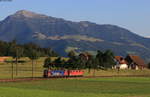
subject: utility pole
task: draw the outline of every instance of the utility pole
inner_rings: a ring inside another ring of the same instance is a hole
[[[16,77],[18,74],[18,47],[16,47]]]
[[[13,68],[14,70],[13,62],[12,60],[12,79],[14,79],[14,75]]]
[[[33,64],[35,63],[33,63],[34,61],[33,59],[32,62],[32,80],[34,76],[34,68]]]

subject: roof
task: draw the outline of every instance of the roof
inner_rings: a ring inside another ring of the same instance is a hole
[[[78,56],[83,56],[88,60],[91,56],[92,55],[87,52],[84,53],[82,53]]]
[[[7,57],[3,56],[5,57],[0,57],[0,62],[4,62],[5,60],[9,58],[10,57]]]
[[[118,61],[122,60],[120,59],[124,57],[120,56],[115,56],[115,59]]]
[[[132,55],[128,55],[128,58],[129,56],[131,60],[138,65],[140,65],[145,66],[145,62],[144,61],[140,56]]]
[[[120,64],[127,64],[126,60],[121,56],[115,56],[115,58],[119,63]]]

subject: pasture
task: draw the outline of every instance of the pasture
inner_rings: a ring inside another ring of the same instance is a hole
[[[52,97],[150,97],[150,91],[149,93],[150,87],[150,78],[148,77],[103,77],[101,78],[87,78],[67,79],[52,79],[36,81],[13,82],[0,82],[0,97]],[[93,70],[91,70],[90,74],[87,69],[85,72],[84,76],[135,76],[139,75],[144,76],[150,76],[150,70],[146,69],[142,70],[119,70],[121,71],[113,70],[106,70],[108,71],[100,70],[96,70],[95,75],[93,74]],[[27,58],[22,58],[19,60],[23,62],[19,63],[18,64],[18,73],[16,76],[16,65],[14,62],[13,67],[13,74],[14,78],[22,78],[31,77],[32,75],[32,65],[31,61]],[[9,62],[10,61],[14,59],[10,58],[7,60],[8,62],[1,63],[0,64],[0,79],[11,79],[12,77],[12,63]],[[44,68],[43,67],[44,60],[45,58],[43,57],[34,62],[34,77],[42,77]],[[56,58],[52,58],[53,61]]]
[[[95,78],[87,79],[89,78],[79,79],[54,79],[38,81],[22,82],[18,82],[0,83],[0,97],[150,97],[150,91],[149,93],[150,87],[150,78],[144,77],[131,77],[133,78],[127,77],[111,77],[107,78]]]
[[[93,74],[93,70],[91,70],[90,74],[87,69],[86,71],[85,69],[85,73],[84,76],[126,76],[126,75],[128,76],[132,75],[130,76],[135,76],[139,75],[144,76],[142,75],[146,76],[150,76],[150,70],[146,69],[143,70],[120,70],[119,72],[116,70],[106,70],[108,71],[102,70],[96,70],[95,75]],[[31,63],[32,64],[31,60],[25,57],[20,59],[19,58],[20,63],[18,63],[18,68],[17,73],[18,73],[16,76],[16,65],[14,62],[13,67],[13,77],[15,78],[19,78],[32,77],[32,67]],[[7,58],[7,62],[1,63],[0,64],[0,79],[8,79],[12,78],[12,63],[10,61],[15,60],[10,57],[8,60]],[[46,57],[42,57],[40,58],[34,62],[34,77],[42,77],[43,75],[43,70],[44,70],[43,66],[45,58]],[[53,60],[57,58],[55,57],[50,58]],[[66,60],[67,60],[67,58],[63,58]]]

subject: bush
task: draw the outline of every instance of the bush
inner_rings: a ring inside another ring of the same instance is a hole
[[[150,63],[148,63],[148,69],[150,69]]]

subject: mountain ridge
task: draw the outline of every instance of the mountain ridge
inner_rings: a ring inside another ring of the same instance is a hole
[[[123,55],[123,56],[129,53],[134,53],[148,59],[150,58],[150,44],[149,46],[150,39],[146,38],[134,33],[127,29],[120,27],[116,25],[104,24],[99,24],[87,21],[74,22],[60,18],[57,18],[36,13],[24,10],[20,10],[22,11],[18,11],[14,14],[9,16],[5,19],[2,21],[0,21],[0,40],[9,41],[16,39],[18,43],[22,43],[21,44],[25,43],[32,42],[44,47],[48,47],[51,46],[54,50],[58,51],[61,55],[66,55],[67,48],[79,48],[75,50],[78,52],[87,51],[92,51],[110,49],[114,51],[116,55]],[[116,50],[117,47],[120,50]]]

